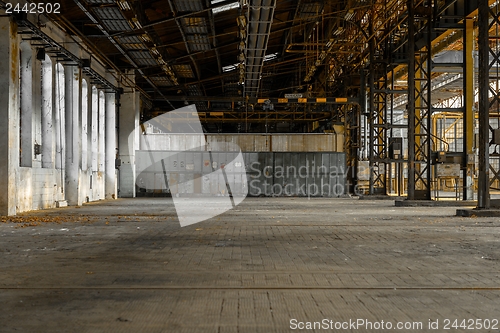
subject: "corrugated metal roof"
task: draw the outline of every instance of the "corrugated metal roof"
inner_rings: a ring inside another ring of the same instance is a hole
[[[168,87],[173,86],[172,82],[167,78],[162,76],[157,76],[159,77],[150,77],[151,81],[156,85],[159,86]]]
[[[102,20],[103,23],[107,30],[114,32],[115,31],[127,31],[132,30],[129,23],[125,18],[121,12],[117,7],[97,7],[92,9],[97,17]]]
[[[113,0],[86,0],[87,3],[92,4],[113,4],[116,2]]]
[[[187,64],[181,64],[179,65],[173,65],[173,68],[176,73],[179,77],[188,78],[193,78],[195,77],[193,72],[191,66]]]
[[[189,85],[188,88],[188,94],[191,96],[201,96],[202,94],[202,93],[198,85]]]
[[[192,12],[201,11],[204,9],[203,4],[200,0],[174,0],[175,6],[178,12]]]
[[[130,51],[129,53],[130,55],[138,65],[143,66],[153,66],[158,65],[158,64],[148,51]]]
[[[124,37],[117,37],[115,38],[117,42],[119,42],[122,46],[123,47],[128,50],[135,49],[137,50],[146,49],[146,47],[142,41],[139,38],[135,36],[126,36]]]
[[[183,29],[186,34],[208,34],[208,31],[206,23],[205,18],[197,17],[188,17],[182,19],[181,22]]]
[[[324,6],[322,3],[317,2],[313,2],[311,3],[307,3],[303,4],[299,13],[300,18],[305,19],[311,19],[319,15],[322,11]]]
[[[197,34],[193,35],[187,35],[187,39],[189,44],[189,47],[191,51],[204,51],[209,50],[211,49],[211,45],[207,35],[200,35]]]

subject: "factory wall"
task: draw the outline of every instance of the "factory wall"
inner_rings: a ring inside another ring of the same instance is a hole
[[[140,150],[136,151],[137,185],[138,195],[159,195],[173,193],[177,195],[227,195],[226,186],[219,186],[226,181],[212,181],[206,176],[229,164],[236,156],[234,150],[235,144],[241,149],[245,167],[237,166],[236,171],[230,174],[234,184],[239,184],[232,191],[232,195],[269,196],[300,196],[309,197],[314,196],[335,197],[345,194],[346,178],[346,163],[343,148],[343,137],[336,134],[202,134],[153,134],[152,132],[140,135],[147,136],[147,140],[140,140]],[[179,193],[174,187],[179,183],[189,184],[185,189],[187,193]],[[187,150],[187,147],[200,146],[200,151]]]
[[[184,151],[186,147],[201,146],[204,140],[206,143],[206,150],[229,150],[232,145],[226,145],[226,143],[234,144],[240,147],[242,152],[344,152],[344,135],[331,133],[319,134],[207,134],[203,135],[193,134],[176,134],[154,133],[146,133],[148,145],[144,145],[145,140],[141,140],[140,150],[153,150]]]

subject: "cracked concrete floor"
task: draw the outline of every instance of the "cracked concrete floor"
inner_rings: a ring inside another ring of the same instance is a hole
[[[341,323],[360,319],[373,322],[422,323],[422,329],[392,329],[396,332],[436,331],[429,328],[429,321],[438,323],[441,332],[447,320],[491,320],[491,327],[473,330],[477,332],[499,332],[500,324],[493,325],[500,317],[500,222],[498,218],[463,218],[454,216],[456,207],[394,207],[394,202],[350,199],[248,198],[238,207],[215,218],[184,228],[179,226],[171,198],[141,198],[99,202],[82,206],[34,212],[10,219],[2,218],[0,225],[0,324],[0,332],[323,332],[373,332],[365,326],[334,329],[293,329],[293,323],[320,322],[325,319]],[[469,327],[453,327],[453,332],[470,332]]]

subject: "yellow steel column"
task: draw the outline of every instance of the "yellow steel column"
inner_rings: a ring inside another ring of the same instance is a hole
[[[473,18],[465,18],[464,50],[464,116],[463,120],[464,124],[464,147],[466,171],[464,174],[464,200],[473,200],[473,193],[472,189],[474,169],[474,153],[473,148],[474,126],[474,112],[473,108],[474,100],[474,58],[473,54],[475,38],[474,37],[474,22]]]
[[[439,115],[432,115],[432,134],[434,138],[438,138],[437,128],[437,124]],[[436,151],[440,150],[440,148],[441,144],[439,140],[435,139],[434,141],[433,150]]]

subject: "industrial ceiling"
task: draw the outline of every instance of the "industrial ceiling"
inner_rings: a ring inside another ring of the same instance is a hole
[[[301,105],[286,103],[273,105],[274,115],[262,115],[266,108],[257,103],[257,99],[292,97],[313,98],[334,97],[350,98],[358,96],[362,70],[378,71],[380,60],[391,64],[383,69],[395,70],[404,79],[398,88],[405,89],[404,63],[407,59],[407,1],[397,0],[124,0],[62,0],[61,14],[53,15],[53,19],[69,32],[80,37],[93,47],[94,56],[122,71],[134,70],[137,87],[147,101],[146,116],[150,117],[185,105],[195,103],[209,131],[227,132],[252,131],[279,131],[280,122],[288,124],[281,131],[304,132],[312,128],[296,124],[333,119],[336,105],[308,103]],[[443,35],[440,45],[433,45],[437,49],[451,48],[460,37],[460,32],[451,32],[447,27],[457,23],[475,7],[475,1],[455,0],[416,1],[415,7],[429,3],[435,12],[436,29],[433,38]],[[456,89],[441,85],[441,90],[446,96],[455,94]],[[400,105],[404,105],[404,96],[400,96]],[[268,129],[267,122],[272,123],[274,127]],[[452,84],[443,77],[437,79]]]
[[[166,111],[195,102],[199,111],[226,111],[239,112],[241,107],[247,108],[248,100],[259,97],[283,97],[287,94],[300,94],[304,97],[325,97],[337,75],[351,75],[329,65],[333,59],[356,58],[361,54],[364,44],[352,37],[348,44],[341,36],[353,23],[355,18],[371,8],[370,1],[252,0],[169,0],[165,1],[101,0],[63,0],[61,14],[51,17],[71,33],[82,37],[94,46],[96,57],[109,60],[121,70],[134,69],[136,73],[136,83],[157,111]]]

